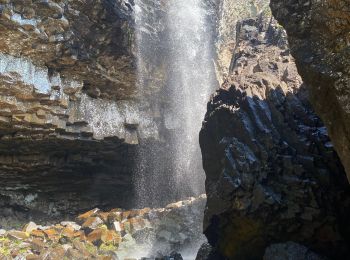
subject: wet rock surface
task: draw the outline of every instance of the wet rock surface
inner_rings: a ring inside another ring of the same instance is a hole
[[[147,208],[136,210],[113,209],[107,212],[96,208],[78,216],[75,221],[62,221],[58,224],[45,226],[38,225],[33,222],[28,223],[20,230],[0,230],[0,259],[128,259],[167,259],[182,260],[183,258],[179,252],[185,252],[203,242],[204,239],[201,234],[203,213],[206,198],[204,195],[198,198],[193,198],[168,205],[166,208],[153,209]]]
[[[292,54],[295,58],[298,69],[303,79],[310,89],[310,99],[318,115],[320,116],[327,127],[330,136],[346,170],[348,175],[348,180],[350,177],[350,138],[349,131],[350,127],[349,110],[350,97],[349,93],[350,85],[350,51],[349,41],[350,19],[350,7],[349,2],[345,0],[323,1],[283,1],[271,0],[271,8],[275,17],[286,29],[291,47]]]
[[[236,46],[232,61],[232,70],[230,76],[212,98],[208,105],[208,111],[200,135],[204,169],[207,177],[206,188],[208,199],[204,223],[204,231],[214,251],[221,254],[223,259],[261,259],[267,246],[273,242],[292,241],[299,243],[323,255],[339,259],[349,256],[348,246],[349,242],[349,203],[350,195],[345,173],[322,122],[315,114],[308,101],[308,93],[298,73],[288,48],[285,31],[272,19],[261,18],[245,20],[238,24]]]

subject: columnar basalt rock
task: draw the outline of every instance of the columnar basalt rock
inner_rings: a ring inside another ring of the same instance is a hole
[[[292,54],[295,58],[298,69],[303,79],[308,85],[310,89],[310,99],[317,113],[322,119],[326,126],[330,136],[340,157],[350,180],[350,135],[349,131],[350,127],[349,107],[350,101],[349,91],[350,87],[350,6],[349,2],[345,0],[311,1],[307,0],[297,1],[283,1],[271,0],[271,8],[275,17],[285,28],[287,32]]]
[[[200,135],[204,169],[207,175],[206,188],[208,199],[204,223],[204,231],[213,249],[212,254],[225,259],[262,259],[266,246],[276,242],[294,241],[310,248],[316,252],[337,259],[349,256],[348,245],[350,237],[349,227],[349,211],[350,193],[344,170],[330,141],[325,127],[322,122],[315,114],[308,101],[308,92],[299,75],[287,44],[287,37],[283,29],[271,18],[261,16],[257,18],[244,20],[238,24],[236,48],[233,56],[230,76],[212,98],[208,105],[208,111]]]
[[[50,218],[54,216],[75,214],[80,211],[95,206],[105,207],[120,206],[127,207],[127,199],[131,200],[132,195],[126,196],[132,188],[132,165],[136,147],[141,139],[159,142],[159,133],[155,115],[148,104],[139,101],[136,79],[134,28],[133,12],[135,11],[133,1],[113,1],[107,0],[93,1],[0,1],[0,178],[2,185],[0,189],[1,221],[1,226],[11,226],[17,221],[23,221],[34,215]]]

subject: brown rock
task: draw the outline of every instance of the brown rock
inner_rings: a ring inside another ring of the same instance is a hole
[[[108,212],[99,212],[98,216],[102,219],[104,223],[108,223],[108,217],[110,213]]]
[[[58,231],[56,229],[52,228],[44,230],[44,232],[49,240],[56,241],[58,241],[60,239],[60,235]]]
[[[66,227],[62,230],[61,235],[65,237],[70,238],[70,239],[76,237],[81,235],[79,234],[75,234],[78,233],[74,230],[75,229],[69,226]]]
[[[32,239],[31,244],[30,242],[31,246],[32,250],[33,250],[39,253],[42,252],[42,251],[45,247],[44,241],[43,243],[40,239],[34,239],[36,238]]]
[[[26,256],[26,260],[41,260],[40,256],[32,254]]]
[[[93,230],[97,228],[103,224],[103,221],[98,217],[91,217],[87,218],[85,222],[82,224],[82,228],[86,228],[91,229]]]
[[[80,242],[81,241],[74,240],[73,243],[74,248],[79,251],[80,254],[86,257],[89,257],[90,256],[90,252],[87,249],[84,243]]]
[[[89,218],[93,216],[100,211],[98,208],[96,208],[94,209],[89,211],[78,216],[77,219],[79,223],[83,223]]]
[[[103,242],[102,237],[105,236],[105,235],[107,231],[106,229],[99,228],[92,231],[92,232],[88,234],[87,239],[90,242],[94,244],[100,245]]]
[[[71,248],[69,248],[66,253],[66,255],[68,258],[69,259],[76,259],[74,260],[86,259],[86,256],[83,256],[78,250]]]
[[[47,251],[40,255],[44,259],[57,260],[61,260],[63,259],[65,255],[65,251],[63,247],[61,246],[56,246],[58,247],[50,248]]]
[[[45,235],[44,231],[38,230],[34,230],[32,231],[31,231],[30,235],[36,237],[44,238],[45,236]]]
[[[24,240],[28,238],[29,238],[29,234],[25,232],[19,231],[9,231],[7,235],[10,239],[13,239]]]
[[[123,240],[122,239],[120,234],[112,230],[108,230],[103,234],[102,239],[102,240],[104,243],[116,245],[121,244],[119,243]]]

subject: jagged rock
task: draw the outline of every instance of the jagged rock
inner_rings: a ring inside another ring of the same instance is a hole
[[[63,256],[76,259],[99,259],[105,257],[113,259],[125,259],[137,256],[139,260],[141,252],[149,252],[150,259],[154,259],[153,255],[162,249],[164,259],[182,259],[179,250],[187,250],[204,241],[202,230],[203,211],[206,197],[203,195],[198,198],[193,198],[177,203],[178,207],[174,208],[169,205],[164,208],[158,208],[152,209],[148,208],[133,210],[114,209],[106,213],[96,208],[77,216],[78,221],[90,223],[81,226],[69,221],[63,221],[59,224],[44,227],[39,225],[34,226],[27,224],[26,228],[33,226],[31,232],[24,232],[14,230],[0,233],[0,253],[5,252],[7,257],[12,251],[18,252],[17,257],[30,257],[41,254],[39,259],[47,258],[51,259]],[[120,229],[116,230],[115,225],[111,220],[118,215]],[[161,236],[165,231],[169,236]]]
[[[296,67],[289,53],[285,32],[275,21],[262,15],[257,18],[244,20],[238,24],[236,48],[232,59],[230,76],[209,102],[208,109],[200,135],[203,163],[207,178],[206,189],[208,198],[203,230],[214,250],[228,259],[261,259],[267,246],[273,242],[290,240],[303,244],[322,255],[337,258],[347,258],[350,233],[348,229],[350,193],[343,168],[331,144],[322,122],[315,114],[308,101],[308,92],[297,72]]]
[[[310,99],[317,113],[322,119],[326,126],[335,148],[339,155],[350,179],[350,137],[349,133],[350,125],[349,112],[350,97],[349,93],[350,85],[350,48],[349,44],[350,16],[350,6],[347,0],[325,1],[311,1],[307,0],[297,1],[298,0],[285,1],[271,0],[271,8],[275,17],[286,29],[291,47],[292,54],[296,59],[296,63],[299,71],[303,79],[310,89]]]

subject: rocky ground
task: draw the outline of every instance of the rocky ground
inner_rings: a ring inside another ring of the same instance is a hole
[[[64,259],[139,259],[143,257],[149,257],[143,259],[170,259],[165,257],[170,255],[175,259],[182,259],[180,255],[174,252],[186,252],[192,249],[195,254],[196,247],[205,239],[201,234],[203,211],[206,198],[204,195],[197,198],[193,198],[168,205],[164,208],[153,209],[147,208],[136,210],[113,209],[107,213],[96,208],[78,216],[75,221],[63,221],[55,225],[43,226],[31,222],[27,224],[20,230],[8,230],[0,229],[0,259],[25,259],[30,260],[49,259],[53,260]]]

